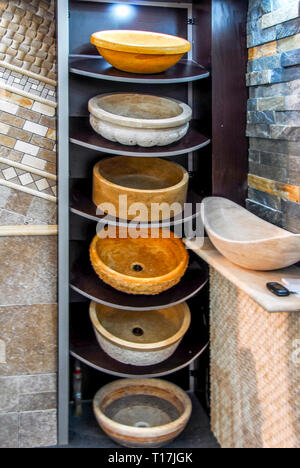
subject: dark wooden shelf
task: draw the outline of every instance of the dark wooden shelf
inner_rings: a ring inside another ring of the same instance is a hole
[[[194,296],[204,287],[208,280],[208,268],[206,263],[197,255],[189,250],[190,260],[188,269],[180,283],[169,290],[157,295],[152,296],[140,295],[132,295],[121,292],[104,283],[97,275],[92,268],[89,258],[87,249],[87,254],[81,260],[74,263],[71,268],[71,280],[70,284],[71,288],[88,299],[116,308],[131,310],[142,310],[140,311],[154,310],[158,308],[166,308],[183,302]]]
[[[186,136],[178,142],[162,147],[157,146],[150,148],[145,148],[138,146],[128,146],[112,142],[102,137],[95,132],[90,125],[88,117],[70,117],[70,140],[71,142],[80,146],[104,153],[127,156],[140,157],[169,157],[184,154],[195,151],[204,147],[210,143],[209,139],[202,135],[199,131],[194,128],[192,124]]]
[[[95,369],[108,374],[121,377],[161,377],[178,371],[186,367],[203,353],[207,347],[209,342],[208,330],[203,326],[196,327],[197,331],[191,327],[176,351],[169,359],[159,364],[150,366],[136,366],[123,364],[111,358],[102,350],[97,341],[94,332],[86,307],[78,305],[75,313],[71,313],[70,344],[70,352],[72,356]]]
[[[76,74],[90,77],[98,79],[128,83],[145,84],[159,84],[182,83],[195,81],[209,77],[210,75],[209,71],[200,65],[192,61],[186,60],[182,60],[170,69],[163,73],[149,75],[133,74],[120,71],[111,66],[111,65],[102,58],[93,56],[85,58],[70,57],[70,72]]]
[[[97,214],[97,208],[92,199],[92,189],[90,181],[84,180],[75,185],[71,193],[70,201],[71,209],[70,207],[71,212],[82,217],[98,223],[102,221],[111,225],[124,226],[128,226],[128,221],[118,218],[114,219],[105,214]],[[187,201],[187,203],[192,204],[192,211],[190,215],[185,217],[179,216],[161,222],[145,223],[135,223],[142,227],[165,227],[167,228],[171,226],[180,225],[188,222],[196,218],[201,214],[199,206],[203,198],[192,191],[189,191]],[[132,222],[130,226],[134,226]]]

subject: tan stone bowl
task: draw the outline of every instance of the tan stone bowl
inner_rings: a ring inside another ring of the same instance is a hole
[[[287,231],[272,224],[260,218],[233,202],[224,198],[218,197],[209,197],[204,200],[202,206],[202,216],[206,231],[217,250],[232,262],[246,269],[262,271],[276,270],[290,266],[300,261],[300,236]]]
[[[164,220],[180,214],[183,210],[187,197],[189,178],[187,171],[180,165],[156,158],[144,158],[124,157],[120,156],[102,160],[95,165],[93,173],[93,201],[97,207],[105,203],[109,203],[113,205],[116,217],[123,219],[132,220],[137,216],[135,205],[136,203],[143,204],[143,211],[140,210],[139,221],[143,222]],[[162,210],[154,208],[154,204],[161,204],[167,202],[167,209]],[[113,215],[105,206],[103,206],[103,211]],[[119,197],[126,196],[126,199]],[[172,210],[168,209],[172,206]]]
[[[192,409],[192,404],[188,395],[176,385],[157,379],[122,379],[114,382],[102,388],[96,395],[93,403],[94,413],[99,424],[106,434],[117,443],[123,446],[133,448],[156,448],[161,447],[169,443],[181,434],[190,420]]]
[[[127,93],[114,93],[95,96],[90,100],[88,106],[90,114],[90,123],[95,132],[108,140],[129,146],[133,146],[138,145],[142,147],[165,146],[175,142],[179,140],[185,136],[189,127],[189,123],[192,118],[192,110],[187,104],[174,100],[151,95]]]
[[[189,308],[186,303],[180,304],[167,309],[156,310],[143,313],[139,311],[131,311],[116,309],[93,302],[91,302],[90,309],[90,316],[98,342],[103,350],[112,358],[122,363],[138,366],[145,366],[158,364],[166,360],[175,352],[189,328],[191,321],[191,316]]]
[[[173,233],[166,230],[157,230],[158,233],[157,238],[151,238],[151,231],[147,229],[141,229],[138,234],[147,238],[131,238],[135,233],[129,229],[129,237],[125,238],[121,238],[119,229],[116,227],[116,238],[100,238],[106,236],[106,230],[104,230],[94,237],[90,247],[90,257],[93,268],[101,279],[106,283],[118,290],[128,294],[155,295],[159,294],[169,289],[178,284],[185,273],[188,266],[189,258],[187,251],[182,242],[179,238],[175,237]],[[168,236],[168,238],[163,238],[163,236]]]

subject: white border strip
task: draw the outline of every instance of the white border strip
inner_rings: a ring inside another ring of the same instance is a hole
[[[17,73],[23,74],[37,80],[42,81],[53,86],[57,86],[57,81],[52,80],[48,78],[38,74],[36,74],[23,68],[18,67],[9,63],[4,61],[0,61],[0,67],[4,67],[13,71]]]
[[[0,179],[0,185],[1,185],[30,194],[47,200],[52,202],[57,203],[57,198],[53,196],[39,192],[29,188],[7,181],[3,179]]]
[[[0,237],[28,236],[43,236],[58,235],[58,225],[11,225],[9,226],[0,226]]]
[[[15,161],[0,157],[0,163],[6,164],[9,166],[11,166],[40,176],[51,180],[57,181],[57,176],[53,174],[34,168],[33,167],[22,164]]]
[[[16,94],[22,95],[22,96],[34,101],[37,101],[41,103],[55,108],[57,107],[57,103],[56,102],[45,99],[37,95],[32,94],[24,91],[23,90],[6,84],[0,83],[0,88],[13,93]]]

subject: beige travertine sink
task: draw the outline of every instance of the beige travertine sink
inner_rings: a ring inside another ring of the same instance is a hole
[[[265,221],[233,202],[224,198],[218,197],[210,197],[203,200],[202,211],[202,218],[207,232],[214,246],[228,259],[239,266],[252,270],[258,270],[262,271],[275,270],[290,266],[300,261],[300,236],[289,232]]]
[[[142,147],[165,146],[175,142],[179,140],[185,136],[189,128],[189,123],[192,118],[192,110],[187,104],[168,98],[163,98],[158,96],[132,93],[114,93],[95,96],[90,100],[88,106],[90,114],[90,123],[95,132],[108,140],[129,146],[133,146],[138,145]]]
[[[189,308],[186,303],[181,304],[165,309],[159,309],[142,313],[140,311],[122,310],[91,302],[90,309],[90,316],[98,342],[103,350],[111,357],[116,360],[125,364],[129,364],[139,366],[148,366],[160,363],[168,359],[176,350],[181,342],[191,323],[191,316]]]

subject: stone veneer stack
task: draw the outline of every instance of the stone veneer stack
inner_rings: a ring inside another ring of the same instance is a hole
[[[247,204],[248,208],[259,216],[292,232],[300,233],[300,24],[298,0],[249,0],[248,37],[249,57],[247,83],[249,87],[250,97],[248,104],[248,127],[247,134],[250,138],[249,165],[249,190]]]
[[[0,448],[22,448],[55,445],[57,437],[56,389],[57,352],[57,239],[55,235],[17,236],[5,237],[3,226],[11,225],[20,233],[25,224],[38,228],[42,225],[56,225],[57,198],[56,153],[56,103],[55,36],[54,0],[10,0],[0,2],[0,310]]]

